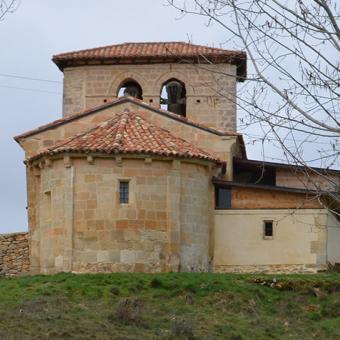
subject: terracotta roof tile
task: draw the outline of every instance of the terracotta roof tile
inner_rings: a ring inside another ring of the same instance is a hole
[[[38,154],[28,159],[31,161],[45,155],[53,155],[68,152],[95,153],[114,154],[147,154],[170,157],[189,158],[213,161],[219,163],[217,156],[207,152],[180,138],[173,136],[169,131],[159,127],[147,121],[136,113],[124,112],[90,130],[69,138],[43,150]]]
[[[71,66],[80,61],[84,62],[89,61],[110,61],[114,63],[120,63],[152,62],[163,63],[185,61],[205,63],[207,62],[222,63],[230,63],[238,65],[238,76],[245,78],[246,74],[246,53],[243,51],[229,50],[182,42],[148,42],[132,43],[128,43],[118,44],[64,53],[53,56],[53,60],[61,70],[66,67]]]

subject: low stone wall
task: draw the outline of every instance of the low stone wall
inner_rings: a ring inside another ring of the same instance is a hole
[[[221,273],[239,273],[260,274],[262,273],[267,274],[277,274],[300,273],[315,273],[326,270],[327,266],[318,265],[292,264],[282,264],[280,265],[234,265],[218,266],[214,266],[214,272]]]
[[[22,274],[27,274],[29,271],[29,252],[28,233],[15,233],[11,234],[6,234],[0,235],[0,276],[14,276]]]

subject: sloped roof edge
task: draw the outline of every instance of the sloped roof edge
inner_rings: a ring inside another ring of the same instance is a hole
[[[36,134],[56,127],[70,122],[110,107],[126,102],[130,102],[167,117],[183,123],[214,134],[221,136],[242,136],[241,134],[233,132],[225,132],[215,129],[209,127],[199,123],[194,122],[186,118],[170,112],[166,110],[160,109],[146,103],[141,100],[131,97],[120,97],[112,101],[96,107],[73,114],[70,116],[53,121],[19,135],[15,136],[14,138],[18,143],[20,139],[28,137]]]
[[[128,154],[147,154],[159,156],[180,158],[195,159],[206,161],[211,161],[220,164],[222,163],[217,156],[198,147],[182,138],[172,135],[171,132],[152,123],[134,112],[122,112],[109,120],[101,123],[97,126],[67,138],[54,144],[53,146],[47,147],[28,159],[28,161],[33,161],[43,156],[52,156],[63,153],[99,153],[107,155]]]

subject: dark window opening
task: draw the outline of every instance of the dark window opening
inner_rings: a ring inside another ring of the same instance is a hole
[[[227,188],[217,187],[215,187],[215,208],[218,209],[230,209],[231,207],[231,189]]]
[[[120,202],[121,204],[125,204],[129,203],[129,182],[127,181],[120,181],[119,184],[119,192]]]
[[[264,237],[273,237],[273,221],[264,221]]]
[[[143,99],[143,92],[141,87],[136,81],[129,79],[131,80],[125,80],[120,86],[117,93],[118,97],[126,96],[130,96],[141,100]]]
[[[247,183],[256,184],[276,186],[276,168],[272,167],[265,166],[261,164],[248,164],[240,162],[234,161],[234,181],[240,183]]]
[[[162,85],[160,99],[161,108],[177,114],[186,117],[186,91],[184,83],[181,82],[175,79],[170,79]]]

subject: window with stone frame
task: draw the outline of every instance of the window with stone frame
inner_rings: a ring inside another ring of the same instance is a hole
[[[120,204],[128,204],[129,202],[129,181],[125,180],[121,180],[120,182],[119,180],[119,196]]]

